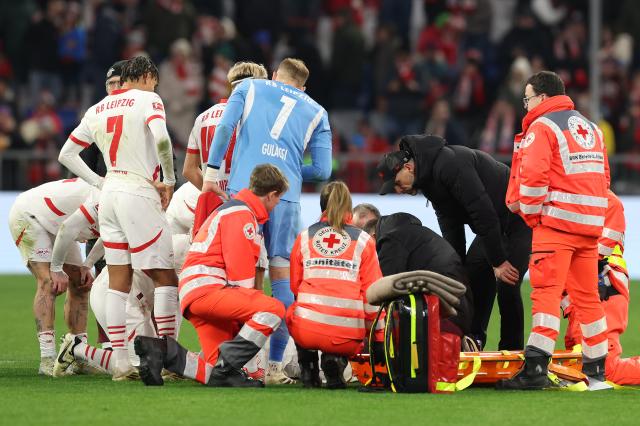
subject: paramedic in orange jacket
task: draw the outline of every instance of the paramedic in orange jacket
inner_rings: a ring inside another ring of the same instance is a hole
[[[347,363],[347,358],[360,352],[372,321],[376,315],[376,308],[366,303],[366,289],[382,276],[376,252],[375,241],[365,232],[351,224],[352,199],[344,182],[336,181],[325,186],[321,193],[320,202],[322,213],[321,220],[303,231],[296,239],[291,253],[291,288],[296,300],[287,311],[286,321],[288,329],[298,348],[298,359],[301,369],[302,382],[305,387],[320,387],[317,350],[323,351],[321,365],[327,380],[327,389],[337,389],[346,387],[342,374]],[[382,340],[382,326],[377,331],[377,337]]]
[[[244,189],[213,212],[201,227],[193,241],[180,274],[179,295],[182,313],[195,327],[204,355],[204,359],[189,353],[172,339],[141,338],[135,341],[136,353],[141,356],[140,374],[145,384],[162,385],[161,371],[163,367],[182,376],[195,379],[210,386],[253,387],[263,387],[262,382],[248,378],[241,368],[263,347],[267,339],[280,325],[285,313],[284,305],[276,299],[266,296],[254,287],[256,262],[260,255],[261,243],[257,225],[263,224],[288,188],[287,179],[277,167],[269,164],[263,164],[256,167],[251,174],[249,189]]]
[[[626,228],[623,204],[612,191],[608,191],[608,204],[603,232],[598,242],[599,262],[599,288],[600,297],[606,316],[608,328],[607,332],[609,351],[606,361],[606,379],[620,385],[640,385],[640,357],[621,358],[622,350],[619,337],[626,330],[628,322],[629,292],[629,279],[625,261],[622,256],[624,252],[624,237]],[[562,306],[565,316],[569,321],[565,337],[565,345],[569,350],[581,342],[582,333],[568,295],[562,299]]]
[[[541,389],[549,385],[547,366],[554,349],[560,323],[560,302],[565,289],[574,304],[576,317],[582,328],[583,373],[588,376],[590,390],[609,388],[605,381],[605,361],[608,349],[606,332],[607,324],[598,294],[597,279],[598,238],[602,235],[607,204],[608,170],[601,130],[575,110],[573,102],[565,95],[564,84],[557,74],[545,70],[530,77],[525,88],[524,102],[528,112],[523,121],[523,132],[516,136],[510,181],[505,202],[511,210],[518,213],[533,230],[532,251],[529,264],[533,318],[532,329],[525,350],[525,362],[523,367],[513,378],[497,383],[498,389]]]

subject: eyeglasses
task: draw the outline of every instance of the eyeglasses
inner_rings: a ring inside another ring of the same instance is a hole
[[[538,97],[544,95],[542,94],[537,94],[539,95],[534,95],[527,97],[522,98],[523,104],[525,109],[529,108],[528,107],[528,104],[530,100],[530,99]]]

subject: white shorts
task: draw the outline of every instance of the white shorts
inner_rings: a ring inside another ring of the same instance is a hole
[[[174,256],[172,246],[171,230],[161,207],[160,200],[123,192],[103,190],[101,193],[99,219],[101,237],[105,247],[105,260],[108,265],[122,265],[131,264],[133,269],[174,269]]]
[[[18,248],[25,266],[30,261],[47,263],[51,263],[53,245],[55,240],[55,236],[47,231],[38,221],[37,217],[27,212],[21,206],[13,205],[9,214],[9,222],[10,232],[14,242]],[[81,266],[83,262],[79,243],[75,242],[70,247],[65,259],[65,264]]]

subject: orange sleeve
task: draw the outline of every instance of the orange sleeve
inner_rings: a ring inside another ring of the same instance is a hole
[[[290,286],[292,291],[295,298],[297,298],[299,287],[302,281],[304,272],[303,268],[301,250],[301,239],[299,234],[295,241],[291,252],[290,261]]]
[[[254,242],[257,235],[257,225],[254,217],[248,210],[240,210],[240,211],[227,215],[221,219],[219,227],[221,242],[221,251],[224,261],[227,280],[230,285],[241,285],[245,286],[255,281],[255,266],[260,247]]]
[[[520,178],[519,197],[520,207],[519,213],[530,227],[535,227],[540,221],[543,203],[547,195],[549,182],[549,174],[554,146],[557,146],[554,135],[542,124],[534,124],[529,130],[521,145],[522,153],[519,174]]]

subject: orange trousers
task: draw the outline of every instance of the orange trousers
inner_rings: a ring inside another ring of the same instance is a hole
[[[598,274],[597,269],[597,238],[571,234],[540,225],[533,229],[532,252],[529,265],[530,277],[532,288],[532,311],[533,315],[532,330],[527,345],[549,354],[553,353],[560,326],[560,303],[564,290],[569,295],[574,306],[577,321],[581,324],[582,337],[583,359],[587,362],[605,357],[608,351],[604,311],[600,302],[597,287]]]
[[[300,327],[293,314],[295,303],[287,311],[286,322],[290,335],[298,346],[308,350],[319,350],[325,353],[350,357],[361,352],[363,345],[363,340],[359,339],[351,339],[325,335],[309,329]]]
[[[211,365],[216,363],[219,353],[220,344],[235,337],[245,323],[256,330],[267,336],[273,333],[272,329],[255,321],[252,317],[257,313],[266,312],[276,315],[282,319],[285,313],[284,305],[274,298],[264,295],[262,291],[240,287],[230,286],[220,286],[213,289],[201,297],[192,302],[185,313],[185,317],[190,321],[196,330],[204,356],[204,360]]]

